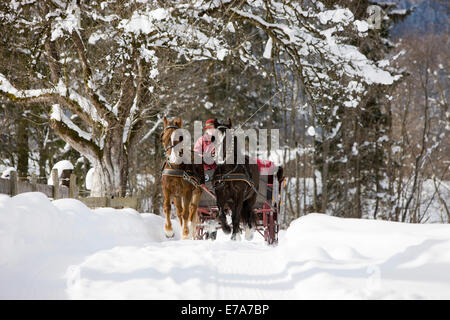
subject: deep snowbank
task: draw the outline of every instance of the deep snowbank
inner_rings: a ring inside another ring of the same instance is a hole
[[[307,248],[310,250],[319,248],[332,259],[339,260],[368,257],[375,259],[384,259],[398,252],[403,252],[411,246],[418,246],[424,242],[443,243],[450,244],[450,225],[440,224],[412,224],[362,219],[346,219],[328,216],[321,214],[310,214],[292,222],[286,233],[284,240],[285,247],[294,250]],[[450,251],[446,250],[439,254],[439,260],[450,262]],[[438,262],[431,259],[431,255],[427,254],[430,258],[429,262]],[[306,258],[313,258],[311,255]]]
[[[436,224],[410,224],[381,221],[354,219],[345,219],[316,214],[311,214],[293,221],[286,233],[283,245],[279,247],[292,263],[299,262],[304,264],[304,271],[308,270],[310,280],[300,281],[305,298],[356,299],[362,298],[377,299],[450,299],[450,229],[450,225]]]
[[[0,298],[145,299],[332,299],[450,298],[450,225],[416,225],[368,220],[344,219],[318,214],[311,214],[293,221],[287,231],[281,231],[279,247],[267,247],[256,233],[254,241],[231,242],[226,235],[220,234],[217,241],[179,241],[180,230],[177,221],[173,221],[177,238],[168,242],[164,237],[162,217],[151,214],[139,214],[132,209],[116,210],[110,208],[91,210],[78,201],[71,199],[50,201],[41,193],[27,193],[11,198],[0,195]]]
[[[58,281],[62,279],[68,264],[82,261],[83,257],[99,250],[111,248],[116,246],[139,245],[144,245],[149,242],[156,242],[165,240],[162,217],[152,214],[140,214],[132,209],[118,209],[106,208],[92,210],[76,199],[64,199],[51,201],[42,193],[34,192],[20,194],[11,198],[0,193],[0,298],[45,298],[49,297],[64,298],[64,288],[56,288],[57,292],[46,282]],[[175,231],[178,235],[179,224],[174,220]],[[60,285],[66,286],[63,280]],[[34,290],[29,290],[32,285]]]

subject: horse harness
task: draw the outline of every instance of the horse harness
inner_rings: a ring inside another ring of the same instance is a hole
[[[244,166],[245,173],[238,173],[234,172],[238,168],[238,164],[236,164],[236,166],[230,171],[224,174],[219,174],[215,175],[215,180],[214,178],[213,184],[214,188],[220,188],[224,186],[225,182],[238,181],[242,181],[246,182],[249,186],[254,188],[254,184],[250,176],[246,167]]]
[[[167,168],[162,170],[161,176],[167,176],[180,177],[192,184],[195,188],[199,187],[201,186],[200,179],[193,171],[173,168]],[[163,167],[164,167],[166,163],[170,166],[170,164],[171,163],[165,162]]]
[[[244,166],[245,173],[237,173],[233,172],[237,169],[238,165],[237,163],[236,165],[232,170],[225,174],[220,174],[216,175],[216,179],[213,181],[213,185],[215,189],[220,188],[224,186],[226,182],[238,181],[242,181],[246,182],[255,193],[260,196],[264,198],[266,203],[271,209],[275,210],[271,204],[265,199],[265,195],[264,195],[256,189],[248,171],[246,167]]]

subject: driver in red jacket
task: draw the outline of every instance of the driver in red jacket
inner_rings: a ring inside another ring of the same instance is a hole
[[[215,119],[208,119],[203,129],[204,133],[196,142],[194,146],[194,151],[198,153],[203,156],[203,154],[208,154],[214,157],[215,151],[213,141],[213,137],[215,130],[214,125]],[[208,164],[204,163],[204,169],[205,171],[209,170],[213,170],[217,167],[216,163]]]

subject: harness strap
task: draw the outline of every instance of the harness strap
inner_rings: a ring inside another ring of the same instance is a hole
[[[180,176],[182,177],[185,171],[180,169],[167,168],[162,171],[162,175],[169,176]]]
[[[228,174],[221,175],[217,175],[218,178],[214,181],[214,186],[215,188],[217,184],[222,184],[226,182],[233,181],[243,181],[247,183],[253,190],[256,194],[260,196],[264,199],[266,204],[273,210],[275,210],[275,209],[267,200],[265,195],[264,195],[256,189],[254,185],[252,180],[249,178],[247,174],[243,173],[226,173]]]
[[[175,129],[179,129],[179,127],[174,125],[170,125],[168,126],[163,128],[163,130],[160,135],[161,139],[164,134],[165,130],[172,128]]]
[[[252,183],[246,174],[242,173],[226,173],[228,174],[218,175],[216,176],[215,183],[216,184],[227,181],[243,181],[252,186]]]
[[[170,128],[177,129],[179,129],[179,127],[174,125],[170,125],[168,126],[163,128],[164,131]]]
[[[180,177],[194,185],[194,187],[196,187],[200,186],[200,181],[198,177],[191,171],[186,171],[179,169],[167,169],[167,168],[162,171],[161,175],[164,176],[169,176]]]

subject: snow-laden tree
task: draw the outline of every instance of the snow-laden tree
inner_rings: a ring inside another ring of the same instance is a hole
[[[164,84],[158,84],[159,55],[175,50],[184,60],[223,59],[227,52],[220,39],[221,21],[204,15],[200,18],[199,13],[214,8],[214,4],[204,4],[200,1],[192,5],[178,1],[168,2],[144,1],[134,2],[112,1],[97,2],[85,1],[12,1],[2,4],[0,15],[2,29],[8,30],[9,36],[14,42],[8,44],[11,50],[27,56],[28,66],[20,75],[15,70],[4,68],[0,71],[0,93],[14,102],[28,104],[39,103],[48,105],[52,128],[58,133],[61,138],[87,158],[95,168],[102,187],[97,193],[103,195],[109,193],[125,192],[128,170],[128,157],[136,145],[136,137],[143,120],[152,111],[152,92]],[[155,121],[155,126],[159,125],[161,121]]]
[[[311,110],[308,116],[310,122],[318,128],[316,137],[316,167],[320,172],[323,184],[319,204],[314,208],[325,212],[329,207],[329,198],[334,200],[336,212],[345,213],[351,212],[355,216],[361,216],[362,178],[361,145],[365,145],[364,137],[365,123],[364,117],[375,111],[371,106],[375,90],[379,93],[400,79],[396,70],[390,67],[386,55],[385,44],[389,40],[383,39],[377,25],[366,21],[366,13],[367,1],[352,5],[351,1],[247,1],[240,7],[231,9],[235,16],[235,20],[254,24],[268,35],[263,57],[271,60],[274,79],[292,78],[291,83],[299,82],[299,86],[293,85],[291,89],[292,100],[291,114],[308,104],[303,110]],[[336,164],[344,165],[348,169],[343,171],[347,176],[336,180]],[[387,17],[380,15],[383,25],[389,25]],[[341,195],[329,195],[330,186]],[[342,206],[344,202],[350,203],[350,209]],[[377,128],[370,128],[372,134]],[[295,87],[298,93],[293,93]]]
[[[336,108],[342,106],[354,108],[359,104],[368,86],[373,84],[390,85],[397,78],[360,52],[355,44],[359,38],[365,37],[370,26],[364,21],[357,20],[348,8],[325,5],[318,1],[209,0],[183,1],[145,1],[125,2],[112,0],[99,2],[46,0],[42,1],[11,1],[0,6],[1,27],[15,36],[9,44],[10,49],[28,57],[28,74],[7,68],[0,68],[0,90],[2,96],[19,103],[43,103],[48,105],[52,126],[63,140],[89,159],[96,168],[102,189],[99,194],[120,191],[124,193],[127,181],[129,156],[138,143],[138,133],[144,119],[162,111],[154,106],[157,94],[166,85],[160,81],[162,57],[176,54],[173,62],[181,65],[207,59],[219,61],[227,58],[244,68],[275,79],[280,69],[277,65],[285,65],[296,74],[328,142],[340,127],[336,117]],[[259,37],[266,40],[263,49],[259,42],[254,42],[255,28],[259,30]],[[160,125],[161,116],[157,116],[153,126]]]

